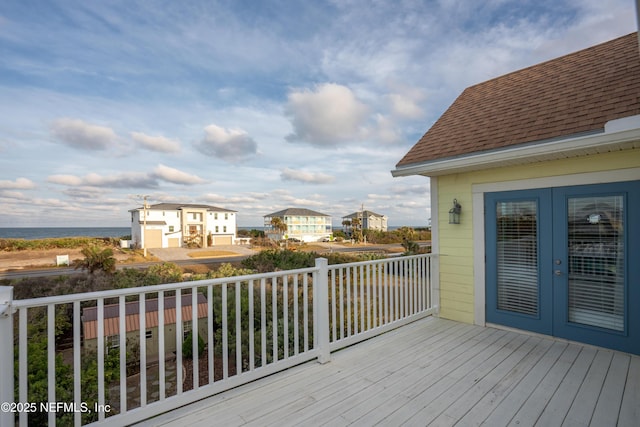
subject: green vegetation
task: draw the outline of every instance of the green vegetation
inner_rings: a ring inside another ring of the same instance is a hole
[[[47,321],[46,308],[42,307],[30,309],[27,327],[27,363],[29,368],[27,401],[39,404],[48,402],[48,360]],[[82,401],[87,403],[91,409],[98,400],[97,379],[97,355],[93,352],[84,352],[81,361],[81,379]],[[73,402],[73,367],[64,361],[61,352],[56,352],[55,356],[56,400],[60,402]],[[119,382],[119,354],[117,350],[111,350],[106,353],[104,368],[105,380],[106,384]],[[57,348],[63,336],[71,327],[69,315],[65,306],[57,306],[55,314],[55,339]],[[40,426],[48,425],[48,412],[37,411],[29,414],[29,425]],[[57,425],[73,425],[73,413],[60,412],[56,418]],[[14,384],[16,396],[18,395],[18,346],[14,345],[14,353],[16,357],[14,375]],[[82,418],[83,423],[97,421],[97,413],[83,413]],[[109,398],[109,388],[106,392],[107,402]],[[17,331],[13,334],[17,337]]]
[[[190,331],[187,336],[184,340],[182,344],[182,351],[183,357],[187,358],[191,358],[193,355],[193,331]],[[202,337],[198,333],[198,358],[204,353],[205,343]]]
[[[431,231],[427,229],[416,229],[409,227],[401,227],[401,228],[391,231],[384,232],[375,230],[366,229],[363,231],[367,242],[373,244],[380,244],[403,243],[407,240],[412,241],[431,241]]]
[[[91,274],[97,271],[101,271],[108,274],[114,273],[116,269],[116,260],[113,256],[113,252],[111,248],[102,248],[95,246],[89,246],[82,249],[81,253],[86,257],[82,260],[77,260],[74,264],[76,269],[87,270]]]
[[[104,247],[111,247],[118,246],[120,239],[114,238],[77,237],[70,237],[68,238],[56,238],[28,240],[22,239],[0,239],[0,251],[44,250],[49,249],[73,249],[83,247],[97,246]],[[130,237],[125,235],[123,238]]]

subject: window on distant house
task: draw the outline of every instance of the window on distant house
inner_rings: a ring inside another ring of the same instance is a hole
[[[215,232],[218,233],[219,233],[219,226],[215,226]]]
[[[107,352],[111,349],[116,349],[120,347],[119,335],[110,335],[112,336],[107,336],[105,340],[105,345]]]
[[[228,213],[225,213],[225,220],[228,220]]]
[[[215,213],[214,216],[214,220],[217,220],[218,218],[218,213]]]
[[[169,232],[174,232],[174,226],[169,226]]]
[[[227,226],[223,226],[223,232],[225,232],[226,234],[227,230]]]
[[[146,339],[150,339],[153,338],[153,331],[151,330],[146,330]]]
[[[187,339],[186,338],[192,330],[192,322],[190,321],[188,321],[183,323],[183,340]]]

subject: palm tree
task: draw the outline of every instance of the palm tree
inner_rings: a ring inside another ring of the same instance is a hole
[[[342,223],[344,230],[345,234],[350,235],[350,228],[352,224],[350,220],[343,220]]]
[[[361,220],[356,217],[352,219],[351,223],[353,227],[352,236],[356,241],[356,242],[360,242],[362,239]]]
[[[109,248],[102,249],[97,246],[84,247],[81,252],[86,257],[82,260],[76,260],[75,265],[76,269],[80,268],[84,270],[86,269],[91,275],[96,271],[100,270],[106,273],[114,273],[116,269],[116,260],[113,255],[113,251]]]
[[[273,217],[270,223],[274,230],[278,232],[279,234],[283,234],[287,232],[288,228],[286,223],[279,217]]]

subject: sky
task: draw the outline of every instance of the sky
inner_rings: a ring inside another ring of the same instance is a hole
[[[142,206],[143,195],[151,203],[187,203],[206,204],[237,211],[238,226],[261,226],[265,215],[290,207],[306,208],[330,215],[338,227],[344,217],[362,208],[388,216],[389,225],[425,226],[430,218],[430,179],[421,176],[393,178],[390,171],[467,86],[637,31],[635,0],[441,0],[437,1],[369,0],[304,1],[214,0],[170,1],[3,0],[0,6],[0,227],[128,227],[131,220],[129,210]]]

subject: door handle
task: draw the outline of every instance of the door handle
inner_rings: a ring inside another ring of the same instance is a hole
[[[560,276],[562,275],[562,271],[560,270],[555,270],[554,273],[556,276]]]

